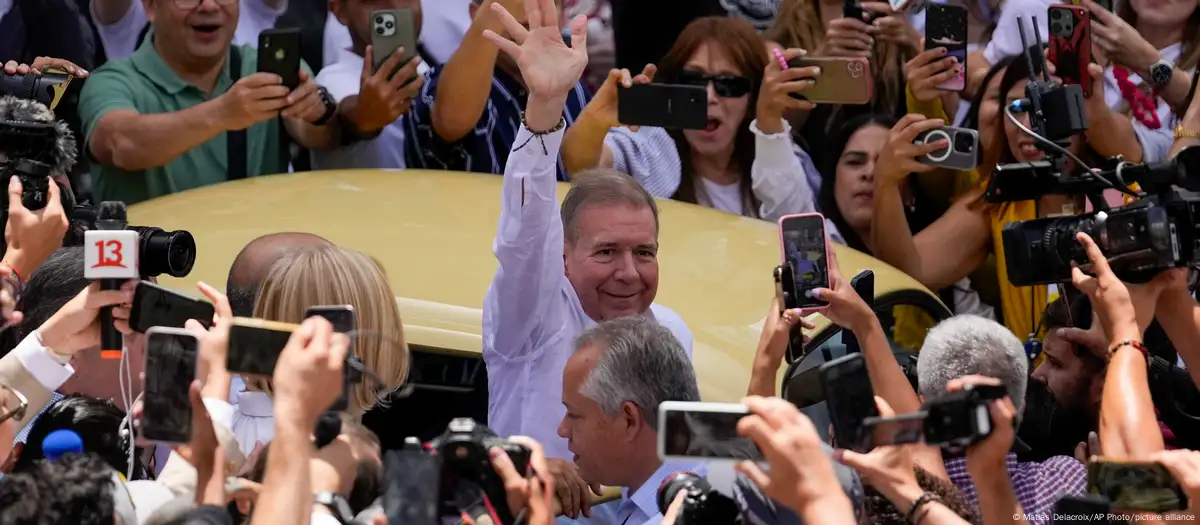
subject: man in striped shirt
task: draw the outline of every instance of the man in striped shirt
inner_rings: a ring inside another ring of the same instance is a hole
[[[516,63],[482,36],[486,29],[504,36],[505,32],[491,5],[498,2],[523,23],[525,19],[523,0],[474,0],[470,8],[473,21],[459,48],[448,62],[431,71],[421,92],[412,102],[411,110],[405,115],[405,155],[408,168],[465,171],[502,174],[522,122],[528,92]],[[568,95],[564,113],[567,127],[571,125],[592,96],[584,84],[578,82]],[[560,159],[557,176],[559,180],[568,180]],[[560,13],[563,0],[556,0]]]

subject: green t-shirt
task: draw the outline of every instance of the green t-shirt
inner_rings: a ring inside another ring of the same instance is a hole
[[[142,45],[129,57],[107,63],[90,74],[81,93],[78,106],[89,154],[91,136],[101,118],[110,111],[131,109],[143,114],[168,113],[186,109],[215,98],[226,92],[232,83],[227,59],[212,95],[208,94],[180,78],[162,59],[155,49],[151,38],[146,38]],[[117,200],[130,204],[194,188],[220,183],[228,180],[227,136],[223,133],[175,158],[164,166],[136,172],[130,172],[92,162],[91,169],[96,201]],[[246,174],[252,176],[280,173],[287,170],[287,166],[280,166],[279,119],[270,119],[247,128],[247,151]],[[257,51],[252,45],[235,46],[240,55],[242,78],[257,72]],[[302,62],[302,66],[311,76],[311,69]]]

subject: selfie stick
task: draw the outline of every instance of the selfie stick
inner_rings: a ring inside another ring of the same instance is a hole
[[[100,290],[118,290],[125,281],[138,278],[138,233],[127,229],[126,209],[124,203],[117,201],[100,202],[95,229],[85,232],[85,277],[90,280],[100,280]],[[105,359],[121,359],[124,337],[113,325],[112,306],[101,308],[99,315],[101,338],[101,357]]]

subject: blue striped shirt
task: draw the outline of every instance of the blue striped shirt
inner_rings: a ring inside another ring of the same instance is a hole
[[[58,392],[54,392],[49,403],[48,403],[36,414],[28,422],[16,435],[13,444],[25,443],[29,433],[37,419],[50,407],[66,396]]]
[[[514,142],[519,131],[528,93],[523,84],[499,68],[495,69],[491,91],[484,109],[474,129],[456,142],[448,143],[437,136],[432,124],[433,106],[439,78],[444,66],[439,66],[428,73],[425,84],[419,96],[413,99],[411,109],[404,117],[406,163],[409,168],[462,171],[483,173],[502,174]],[[569,127],[591,99],[591,94],[582,83],[578,83],[568,96],[564,113],[566,123]],[[558,165],[558,180],[565,181],[569,179],[560,159]]]

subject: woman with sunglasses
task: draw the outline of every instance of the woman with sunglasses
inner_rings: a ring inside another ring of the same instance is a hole
[[[772,220],[789,213],[812,212],[820,177],[807,154],[792,143],[788,124],[781,117],[786,109],[811,109],[811,104],[788,96],[809,88],[816,73],[809,68],[784,69],[786,59],[804,54],[801,50],[769,51],[751,25],[740,18],[704,17],[690,23],[657,69],[651,64],[634,79],[625,71],[615,70],[566,133],[562,151],[563,164],[572,177],[586,177],[588,168],[606,167],[630,174],[655,196],[689,202],[735,214]],[[637,83],[648,83],[656,77],[663,83],[707,86],[707,126],[701,130],[679,130],[658,128],[626,129],[618,120],[618,89]]]

